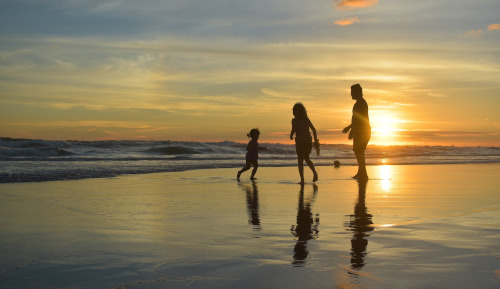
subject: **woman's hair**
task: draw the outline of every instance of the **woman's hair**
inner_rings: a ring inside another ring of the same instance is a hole
[[[254,138],[258,137],[260,134],[260,132],[258,128],[255,128],[251,130],[247,135],[248,137],[253,139]]]
[[[305,119],[307,118],[307,113],[305,108],[303,104],[299,102],[298,102],[294,105],[293,110],[293,114],[296,118],[300,118]]]

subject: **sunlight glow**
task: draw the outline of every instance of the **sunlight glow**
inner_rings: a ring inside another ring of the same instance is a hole
[[[374,111],[370,117],[370,122],[372,129],[372,138],[371,143],[375,144],[384,145],[389,145],[393,144],[398,141],[399,131],[401,131],[400,124],[402,124],[404,121],[400,119],[396,116],[390,112],[386,111]]]

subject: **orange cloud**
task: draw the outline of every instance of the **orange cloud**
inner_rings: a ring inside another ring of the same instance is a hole
[[[471,30],[467,32],[466,31],[463,35],[463,37],[471,37],[475,38],[480,37],[483,31],[482,29],[477,29],[475,30]]]
[[[335,0],[336,4],[337,7],[340,8],[349,9],[362,8],[374,6],[378,3],[378,0]]]
[[[496,30],[500,30],[500,23],[497,23],[489,25],[488,30],[489,31]]]
[[[352,17],[350,18],[344,18],[340,20],[335,21],[334,24],[337,25],[342,26],[346,26],[351,25],[359,21],[358,17]]]

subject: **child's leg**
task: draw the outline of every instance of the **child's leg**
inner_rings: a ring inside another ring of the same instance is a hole
[[[257,171],[258,167],[258,161],[256,160],[252,160],[252,162],[251,162],[254,168],[253,168],[251,176],[250,180],[251,178],[252,180],[256,178],[254,177]]]
[[[240,175],[244,172],[250,169],[251,165],[251,161],[250,160],[246,160],[246,166],[244,167],[239,171],[238,170],[237,176],[238,181],[240,179]]]

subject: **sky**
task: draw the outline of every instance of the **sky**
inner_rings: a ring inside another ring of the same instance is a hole
[[[500,146],[500,0],[307,0],[260,0],[246,1],[224,0],[101,0],[1,0],[0,5],[0,137],[66,140],[114,140],[247,141],[246,135],[254,126],[261,130],[261,143],[292,143],[289,138],[293,104],[303,102],[322,143],[351,143],[341,131],[350,122],[354,101],[350,98],[350,85],[360,83],[368,105],[372,130],[371,144]]]

